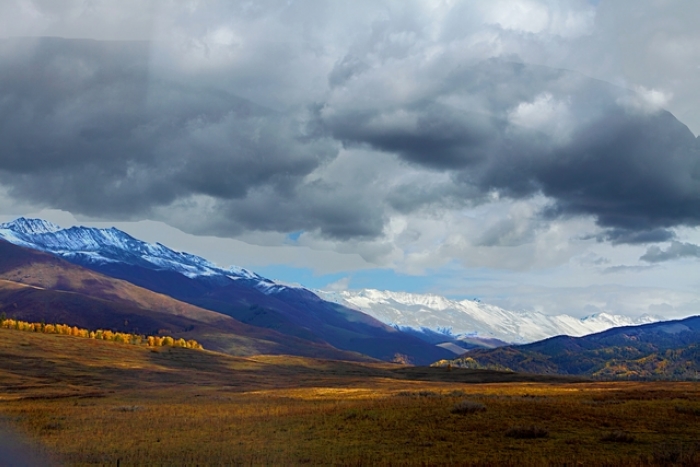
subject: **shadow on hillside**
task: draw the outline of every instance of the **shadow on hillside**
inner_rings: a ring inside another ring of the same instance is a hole
[[[512,383],[517,382],[570,383],[584,380],[578,378],[510,373],[494,371],[421,367],[405,367],[383,363],[363,363],[282,356],[233,357],[213,352],[167,347],[152,349],[142,349],[73,338],[8,332],[7,336],[14,340],[0,347],[0,389],[7,395],[23,398],[99,397],[115,391],[138,389],[143,390],[182,386],[219,388],[224,390],[241,391],[303,387],[354,387],[385,383],[392,380],[475,384],[480,383]]]
[[[192,352],[185,349],[169,348],[151,352],[151,360],[160,366],[180,371],[195,371],[203,381],[209,379],[230,389],[239,388],[243,390],[322,386],[327,387],[344,387],[365,385],[373,379],[384,380],[461,383],[470,384],[531,382],[544,383],[571,383],[589,381],[582,378],[548,375],[526,374],[488,370],[452,369],[433,367],[409,367],[387,364],[374,364],[327,360],[301,359],[297,357],[267,356],[244,358],[231,358],[205,352]]]
[[[468,369],[456,368],[449,369],[444,367],[403,367],[392,371],[398,378],[403,379],[423,381],[477,383],[520,383],[524,382],[541,383],[564,383],[591,382],[587,378],[552,375],[546,375],[489,370]]]

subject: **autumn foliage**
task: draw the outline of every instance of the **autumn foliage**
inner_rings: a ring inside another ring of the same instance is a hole
[[[194,340],[186,340],[182,338],[176,339],[169,336],[146,336],[100,329],[93,331],[64,324],[55,324],[33,323],[12,319],[0,318],[0,328],[10,329],[48,334],[70,335],[70,336],[137,345],[146,345],[150,347],[160,347],[164,346],[188,348],[193,349],[203,349],[202,345]]]

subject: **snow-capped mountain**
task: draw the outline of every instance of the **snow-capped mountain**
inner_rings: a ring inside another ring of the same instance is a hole
[[[105,276],[126,281],[134,285],[204,309],[224,314],[247,326],[244,334],[255,339],[262,338],[285,344],[285,353],[320,356],[338,355],[337,351],[348,351],[391,362],[398,355],[406,356],[414,363],[424,365],[449,357],[449,351],[423,339],[397,330],[360,311],[321,299],[311,291],[302,287],[279,283],[238,267],[223,269],[200,257],[172,250],[162,245],[143,242],[115,228],[103,229],[84,227],[73,227],[66,229],[45,221],[20,218],[12,222],[0,224],[0,238],[20,246],[53,254],[81,267]],[[218,343],[234,354],[239,352],[235,344],[224,340]]]
[[[645,315],[637,318],[601,313],[589,316],[581,319],[566,315],[551,316],[536,312],[510,311],[496,306],[469,300],[458,301],[431,294],[418,294],[365,289],[364,290],[337,292],[320,292],[323,298],[351,307],[370,315],[383,322],[401,328],[426,329],[455,336],[476,336],[486,338],[494,338],[513,343],[526,343],[558,335],[582,336],[620,326],[643,324],[659,321],[656,317]]]
[[[73,262],[85,265],[112,263],[125,263],[157,270],[168,270],[179,273],[191,278],[204,276],[224,278],[235,280],[243,279],[256,282],[256,288],[266,293],[274,293],[286,286],[265,278],[243,268],[233,267],[223,269],[201,257],[187,253],[174,251],[159,243],[152,244],[139,240],[116,228],[105,229],[86,227],[73,227],[64,229],[57,225],[41,219],[27,219],[22,217],[7,223],[0,224],[0,237],[15,244],[51,253]]]
[[[159,243],[152,244],[139,240],[116,228],[71,227],[65,229],[55,224],[39,219],[20,218],[0,225],[0,238],[15,244],[54,254],[74,263],[92,268],[104,273],[116,274],[109,266],[128,265],[164,272],[175,272],[200,282],[225,287],[232,282],[254,289],[268,296],[276,296],[290,303],[301,295],[305,308],[314,307],[307,300],[323,299],[366,314],[384,323],[400,329],[411,328],[419,331],[425,329],[445,334],[446,339],[464,337],[493,338],[512,343],[524,343],[562,334],[581,336],[619,326],[641,324],[658,321],[656,317],[646,316],[634,319],[628,317],[603,313],[580,319],[567,315],[549,316],[541,313],[509,311],[496,306],[468,300],[457,301],[430,294],[423,295],[401,292],[390,292],[367,289],[358,291],[333,292],[311,291],[302,287],[283,284],[263,277],[251,271],[237,267],[221,268],[201,257],[183,252],[177,252]],[[121,271],[116,277],[138,282],[138,277]],[[184,293],[177,298],[187,301],[188,297]],[[174,293],[165,286],[160,292]]]

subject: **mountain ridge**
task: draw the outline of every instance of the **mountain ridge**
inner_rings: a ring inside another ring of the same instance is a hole
[[[143,242],[115,228],[101,229],[86,227],[74,227],[56,230],[57,225],[37,220],[20,218],[12,222],[0,224],[0,237],[10,242],[54,255],[69,262],[195,306],[228,316],[242,323],[261,329],[267,329],[312,343],[326,344],[341,351],[356,352],[384,360],[400,359],[418,364],[427,364],[450,355],[449,351],[387,325],[360,311],[322,300],[310,290],[279,283],[265,278],[245,269],[234,267],[223,269],[198,256],[174,251],[162,245]]]
[[[240,293],[251,294],[250,288],[269,297],[274,303],[276,298],[297,300],[300,294],[315,302],[315,296],[335,305],[361,312],[387,325],[432,343],[442,335],[445,343],[458,345],[455,351],[481,345],[485,341],[522,344],[561,334],[581,336],[618,326],[640,324],[658,321],[658,317],[646,315],[637,318],[601,313],[583,318],[561,315],[552,316],[537,312],[512,311],[474,300],[454,300],[434,294],[382,291],[374,289],[334,292],[313,290],[268,279],[246,269],[235,266],[223,268],[199,256],[173,250],[161,244],[144,242],[114,227],[105,229],[75,226],[64,229],[56,224],[40,219],[20,218],[0,225],[0,237],[13,243],[51,253],[72,262],[125,280],[134,281],[139,285],[166,294],[177,294],[179,300],[197,300],[196,306],[214,306],[216,311],[227,313],[230,307],[219,304],[211,305],[211,294],[201,294],[202,287],[233,287],[232,282],[238,282]],[[158,280],[141,278],[149,274],[146,270],[159,271],[161,276]],[[278,319],[276,326],[281,327],[290,325],[289,316]],[[185,276],[199,284],[187,283],[170,272]],[[166,286],[167,281],[179,283],[184,290]],[[184,291],[198,289],[193,298]],[[239,309],[238,318],[245,318]]]
[[[424,330],[443,334],[448,338],[460,339],[471,337],[498,339],[506,342],[518,344],[535,341],[561,334],[580,336],[620,326],[659,322],[660,318],[645,314],[637,318],[609,314],[604,312],[578,319],[569,315],[547,315],[538,312],[518,311],[511,311],[475,300],[453,300],[434,294],[418,294],[406,292],[395,292],[372,289],[361,290],[334,292],[320,292],[326,299],[345,304],[371,315],[383,322],[402,328],[411,328],[417,331]]]
[[[634,326],[624,326],[581,337],[557,336],[525,345],[500,347],[495,349],[480,349],[470,350],[458,358],[436,362],[434,366],[450,366],[477,369],[493,369],[542,374],[575,375],[603,379],[664,379],[697,380],[700,374],[700,316],[693,316],[682,319],[658,322]]]
[[[179,301],[169,296],[139,287],[126,281],[107,276],[71,263],[53,255],[0,240],[0,311],[9,317],[30,321],[58,322],[93,329],[100,328],[123,332],[157,334],[164,329],[176,337],[195,338],[205,344],[207,348],[237,355],[249,355],[263,353],[295,353],[310,356],[325,355],[329,358],[359,360],[368,358],[337,349],[323,342],[311,342],[271,330],[248,325],[226,315]]]
[[[229,274],[249,279],[267,280],[266,279],[244,268],[231,267],[227,269],[221,268],[199,256],[173,250],[159,243],[150,244],[137,239],[127,233],[113,227],[107,229],[90,227],[76,226],[64,229],[53,223],[39,219],[27,219],[22,217],[0,225],[0,236],[15,244],[22,243],[26,246],[69,258],[79,256],[83,261],[106,262],[114,261],[127,262],[139,258],[138,264],[175,270],[189,277],[204,275]]]

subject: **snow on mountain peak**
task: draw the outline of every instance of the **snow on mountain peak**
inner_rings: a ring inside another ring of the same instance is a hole
[[[467,335],[499,339],[507,342],[520,343],[530,342],[562,334],[578,336],[601,331],[618,326],[640,324],[658,321],[658,318],[646,315],[635,319],[624,316],[601,313],[581,319],[566,315],[549,316],[539,312],[511,311],[495,306],[471,300],[453,300],[434,294],[421,294],[364,289],[364,290],[333,292],[320,292],[321,297],[364,312],[387,324],[419,330],[426,329],[437,332],[448,330],[455,335]]]
[[[369,302],[372,301],[382,303],[389,303],[394,302],[399,304],[411,306],[420,305],[428,307],[432,309],[443,310],[449,308],[453,302],[444,297],[432,294],[419,294],[404,292],[381,291],[374,289],[363,289],[353,294],[352,292],[342,292],[340,294],[348,297],[352,296],[358,301],[365,300]]]
[[[175,251],[159,243],[153,244],[141,241],[114,227],[106,228],[81,227],[76,226],[64,229],[57,225],[40,219],[20,219],[0,225],[0,237],[12,243],[52,253],[74,262],[85,264],[123,263],[161,270],[171,270],[192,278],[200,276],[219,276],[233,280],[238,279],[253,279],[257,281],[265,279],[250,271],[233,266],[228,269],[223,269],[203,258],[188,253]],[[269,283],[260,289],[268,290],[272,281],[265,280]]]
[[[51,222],[40,219],[29,219],[22,217],[10,222],[0,224],[0,229],[4,229],[11,230],[18,233],[30,234],[52,233],[63,229],[61,227]]]

